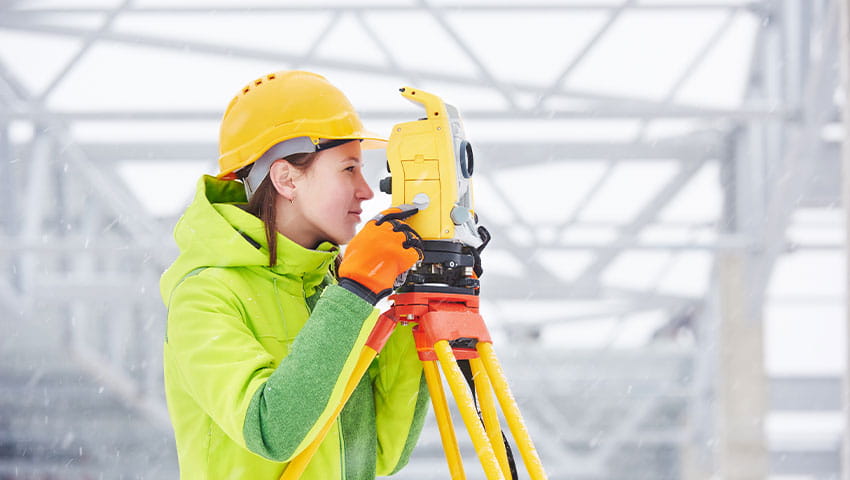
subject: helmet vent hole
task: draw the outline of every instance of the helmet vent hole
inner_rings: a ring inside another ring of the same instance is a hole
[[[258,86],[262,84],[262,79],[258,79],[253,83]]]
[[[247,94],[249,92],[250,88],[246,86],[243,90],[242,89],[243,94]]]
[[[273,74],[271,74],[266,77],[270,80],[273,80],[277,77]]]

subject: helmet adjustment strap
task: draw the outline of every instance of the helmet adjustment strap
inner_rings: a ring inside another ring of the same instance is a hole
[[[248,201],[250,200],[262,182],[267,176],[274,161],[292,155],[300,153],[313,153],[318,150],[309,137],[296,137],[276,144],[264,153],[260,158],[250,165],[250,170],[247,175],[242,179]]]
[[[274,161],[284,158],[291,155],[302,153],[313,153],[330,149],[343,144],[360,139],[337,139],[315,144],[311,138],[306,136],[293,138],[276,144],[269,149],[257,160],[245,168],[251,167],[249,171],[242,179],[248,201],[250,200],[263,181],[267,176]]]
[[[349,142],[357,140],[363,141],[359,139],[334,139],[336,140],[331,140],[316,144],[316,151],[321,151],[330,149]]]

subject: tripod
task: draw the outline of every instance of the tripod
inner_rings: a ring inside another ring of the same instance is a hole
[[[287,466],[280,480],[293,480],[299,478],[358,383],[399,322],[417,323],[412,332],[423,368],[451,478],[464,479],[465,473],[440,374],[439,363],[488,480],[512,478],[507,452],[496,408],[495,395],[531,479],[536,480],[547,478],[493,348],[492,341],[479,311],[479,283],[474,271],[478,253],[463,245],[444,241],[425,241],[425,260],[409,273],[405,282],[390,299],[393,303],[390,309],[381,315],[361,354],[344,391],[343,400],[315,440]],[[457,361],[468,360],[481,411],[479,418],[472,391]]]

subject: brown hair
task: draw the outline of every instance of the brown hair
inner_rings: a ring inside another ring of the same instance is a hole
[[[269,175],[267,175],[256,190],[248,203],[246,211],[258,217],[263,223],[265,227],[266,238],[269,250],[269,267],[276,266],[277,260],[276,199],[278,194]],[[300,153],[283,158],[291,165],[302,172],[308,169],[318,153]],[[239,172],[239,177],[244,178],[250,171],[250,167]]]
[[[276,199],[278,194],[269,175],[265,177],[249,201],[246,211],[258,217],[264,224],[269,253],[269,266],[273,268],[277,263]],[[317,153],[299,153],[283,158],[299,171],[306,171],[318,155]],[[338,255],[335,262],[335,267],[333,271],[334,277],[342,257]],[[240,177],[245,177],[250,169],[243,169],[246,171],[240,173]]]

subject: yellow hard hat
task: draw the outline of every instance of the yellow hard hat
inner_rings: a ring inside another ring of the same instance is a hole
[[[315,146],[323,140],[360,139],[364,149],[385,147],[387,139],[382,136],[364,129],[359,116],[346,96],[321,75],[304,71],[280,71],[258,78],[246,86],[231,100],[221,122],[219,144],[219,178],[225,177],[243,167],[251,164],[272,147],[283,141],[299,137],[308,137]]]

